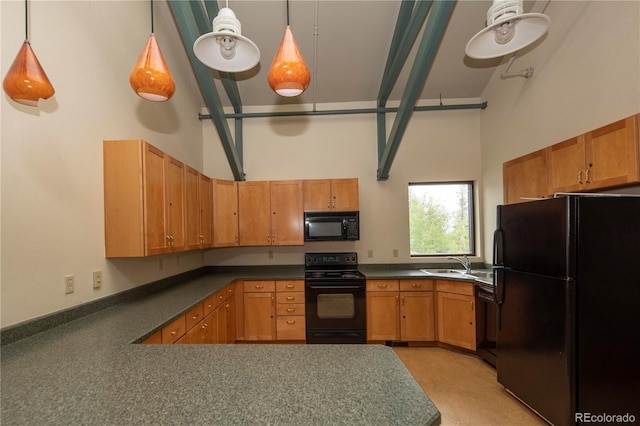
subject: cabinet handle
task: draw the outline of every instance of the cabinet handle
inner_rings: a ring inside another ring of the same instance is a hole
[[[295,308],[287,308],[287,312],[291,313],[295,312]]]
[[[587,169],[585,172],[585,177],[586,183],[590,183],[590,169]]]
[[[199,317],[199,314],[196,314],[192,316],[192,319],[195,320]]]
[[[378,284],[378,287],[381,288],[386,288],[389,286],[386,284]]]
[[[295,285],[293,284],[288,284],[287,283],[286,288],[290,288],[291,289],[295,287]]]
[[[405,298],[403,295],[402,300],[402,306],[406,305],[405,304]]]
[[[578,174],[578,184],[582,184],[583,183],[582,180],[582,171],[579,171]]]
[[[330,200],[327,200],[327,208],[330,208],[331,207],[330,202]]]
[[[264,286],[261,284],[256,284],[255,287],[257,289],[262,289]]]
[[[295,320],[287,320],[287,324],[291,325],[295,324]]]
[[[180,328],[178,328],[170,333],[172,334],[170,335],[176,335],[180,330]]]
[[[423,286],[420,284],[412,283],[412,288],[420,288]]]
[[[285,300],[291,301],[295,300],[295,297],[293,296],[289,296],[285,298],[287,299]]]

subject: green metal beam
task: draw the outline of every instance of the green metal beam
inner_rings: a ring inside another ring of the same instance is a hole
[[[217,130],[235,180],[245,180],[242,164],[228,126],[225,115],[215,83],[210,70],[196,58],[191,47],[195,41],[200,35],[196,30],[196,19],[188,1],[176,0],[169,0],[169,5],[175,20],[199,86],[206,104],[211,112],[211,118]]]
[[[395,120],[383,153],[379,160],[377,175],[377,180],[388,180],[389,172],[408,123],[432,65],[455,5],[455,0],[441,0],[434,3],[430,11],[414,63],[411,70]]]

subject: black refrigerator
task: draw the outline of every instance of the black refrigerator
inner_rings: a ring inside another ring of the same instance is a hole
[[[588,196],[570,196],[497,207],[497,226],[494,236],[494,272],[495,296],[498,307],[497,360],[497,380],[511,393],[553,425],[568,425],[586,423],[621,423],[622,416],[640,422],[640,197]]]

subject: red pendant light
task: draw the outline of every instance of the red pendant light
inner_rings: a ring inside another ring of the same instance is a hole
[[[161,52],[154,34],[153,17],[153,0],[151,0],[151,34],[147,43],[141,53],[130,74],[130,85],[139,96],[146,100],[158,102],[165,101],[171,98],[175,92],[175,84]]]
[[[8,96],[14,101],[24,105],[36,107],[40,99],[48,99],[55,93],[54,89],[31,47],[28,37],[28,5],[27,0],[25,0],[25,40],[9,70],[3,81],[3,89]]]
[[[270,87],[279,95],[285,97],[293,97],[298,96],[306,90],[310,82],[310,73],[306,63],[299,49],[289,25],[289,4],[287,0],[287,26],[283,37],[275,56],[269,71],[268,80]]]

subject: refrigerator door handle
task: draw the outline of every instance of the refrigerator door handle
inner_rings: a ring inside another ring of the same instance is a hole
[[[498,228],[494,231],[493,240],[493,262],[494,266],[500,267],[504,266],[503,254],[504,244],[504,235],[502,229]]]

